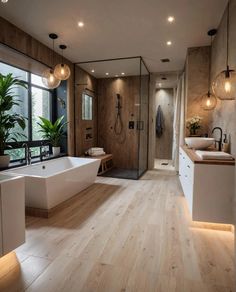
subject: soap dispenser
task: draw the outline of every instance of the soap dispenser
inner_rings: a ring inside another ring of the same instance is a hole
[[[227,137],[227,134],[224,134],[224,137],[222,145],[222,151],[228,153],[229,151],[229,145]]]

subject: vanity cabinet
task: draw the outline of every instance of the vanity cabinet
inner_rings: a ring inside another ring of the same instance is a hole
[[[196,155],[194,151],[185,147],[180,148],[179,159],[179,177],[191,216],[193,221],[216,223],[233,224],[233,208],[234,186],[234,161],[218,161],[202,160]]]
[[[0,174],[0,256],[3,256],[10,252],[25,242],[25,183],[23,177],[16,177],[5,175]]]

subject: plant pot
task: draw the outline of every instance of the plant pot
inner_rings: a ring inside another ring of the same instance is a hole
[[[3,168],[7,168],[9,166],[10,160],[10,155],[7,154],[5,155],[0,156],[0,166],[1,170]]]
[[[190,136],[195,136],[198,134],[196,132],[198,131],[194,128],[190,128]]]
[[[60,154],[60,147],[52,147],[53,156],[59,156]]]

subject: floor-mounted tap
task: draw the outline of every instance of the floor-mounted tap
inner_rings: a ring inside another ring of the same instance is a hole
[[[30,165],[31,163],[31,157],[32,159],[31,155],[31,151],[29,145],[26,143],[25,143],[21,146],[25,148],[25,160],[27,165]]]
[[[213,134],[215,130],[219,130],[220,132],[220,140],[216,141],[218,144],[218,150],[221,151],[222,149],[222,145],[223,133],[222,128],[218,127],[214,127],[212,131],[212,135]]]

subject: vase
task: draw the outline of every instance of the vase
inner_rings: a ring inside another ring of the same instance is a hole
[[[52,147],[53,156],[59,156],[60,154],[60,147]]]
[[[196,129],[194,128],[190,128],[190,136],[196,136]]]
[[[7,168],[9,166],[10,160],[10,155],[7,154],[5,155],[0,156],[0,169]]]

